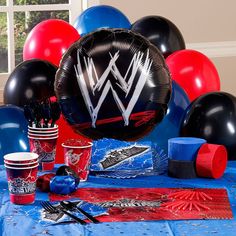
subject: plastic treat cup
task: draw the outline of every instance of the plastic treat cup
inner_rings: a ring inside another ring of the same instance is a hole
[[[10,197],[10,201],[15,204],[19,204],[21,205],[34,203],[35,199],[36,183],[37,178],[38,164],[34,165],[30,167],[12,167],[5,164],[6,172],[7,174],[8,186]]]
[[[67,166],[68,166],[77,173],[80,178],[80,181],[86,181],[88,177],[89,171],[90,162],[91,162],[92,143],[90,142],[78,140],[71,139],[62,144],[62,146],[64,149],[64,161]]]
[[[56,146],[58,136],[41,137],[29,136],[28,136],[30,144],[30,151],[34,153],[38,154],[39,158],[39,170],[44,171],[48,171],[53,169],[54,167],[55,162]]]

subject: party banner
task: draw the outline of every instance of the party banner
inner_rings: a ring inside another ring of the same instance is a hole
[[[92,203],[108,209],[109,215],[99,217],[99,220],[103,222],[112,222],[119,221],[123,222],[134,221],[161,220],[174,220],[197,219],[232,219],[233,215],[230,206],[226,189],[206,189],[200,188],[196,189],[174,188],[79,188],[76,192],[69,196],[64,196],[52,194],[50,196],[50,200],[55,201],[64,200],[70,198],[78,198]]]

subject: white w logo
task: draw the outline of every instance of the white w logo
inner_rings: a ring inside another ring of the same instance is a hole
[[[119,57],[119,51],[117,51],[113,57],[109,52],[111,58],[109,64],[103,73],[99,78],[97,74],[95,66],[92,58],[83,57],[84,62],[92,94],[95,95],[95,91],[100,91],[105,83],[100,97],[96,105],[97,106],[93,106],[87,86],[84,77],[80,59],[79,52],[77,52],[77,56],[78,64],[74,66],[77,78],[77,81],[92,121],[92,127],[96,128],[96,122],[98,113],[110,89],[117,105],[122,115],[124,121],[124,125],[127,126],[129,125],[129,118],[134,107],[142,91],[147,79],[149,76],[149,72],[153,61],[149,59],[149,50],[147,50],[145,61],[143,66],[142,64],[142,60],[145,54],[140,52],[135,53],[129,65],[126,73],[124,77],[120,74],[119,70],[116,65],[116,62]],[[110,72],[117,81],[116,83],[125,93],[127,97],[131,92],[130,90],[133,84],[136,75],[140,66],[143,68],[139,76],[138,81],[134,89],[130,100],[126,108],[124,106],[119,97],[117,93],[112,86],[110,80],[106,80]],[[128,80],[127,77],[130,72],[130,76]]]

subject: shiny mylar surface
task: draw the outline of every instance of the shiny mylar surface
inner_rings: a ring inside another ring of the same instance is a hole
[[[184,39],[181,33],[175,24],[173,23],[169,20],[163,17],[159,16],[146,16],[136,21],[132,26],[131,30],[140,34],[145,37],[159,49],[164,56],[165,58],[174,52],[178,50],[185,49],[185,44]]]
[[[236,97],[230,94],[222,92],[215,92],[213,93],[209,93],[198,98],[191,104],[187,110],[182,126],[181,132],[182,136],[186,136],[199,137],[207,140],[208,143],[225,145],[228,153],[228,158],[231,160],[236,160]]]
[[[127,30],[100,30],[83,37],[71,47],[64,56],[56,75],[55,90],[61,106],[62,112],[75,131],[84,135],[92,139],[96,139],[105,137],[123,140],[135,140],[144,136],[154,128],[156,124],[162,120],[167,110],[167,104],[170,98],[171,92],[171,81],[169,72],[163,57],[156,47],[139,35]]]

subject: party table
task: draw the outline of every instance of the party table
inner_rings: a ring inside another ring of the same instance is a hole
[[[9,197],[7,187],[6,175],[4,167],[0,165],[0,201],[1,205],[0,216],[0,229],[3,236],[22,236],[55,235],[59,236],[64,235],[96,236],[117,235],[154,236],[159,235],[180,235],[184,236],[205,235],[235,235],[236,227],[236,222],[235,218],[230,220],[172,220],[133,222],[114,222],[94,224],[88,224],[84,226],[77,224],[68,224],[43,226],[35,221],[30,214],[30,209],[36,204],[43,200],[48,200],[48,194],[37,192],[36,197],[36,202],[29,206],[24,206],[14,205],[9,202]],[[138,177],[133,179],[114,179],[95,176],[90,176],[88,181],[80,184],[80,188],[167,188],[224,188],[227,190],[234,217],[236,213],[236,162],[229,162],[225,173],[222,178],[217,180],[200,178],[184,180],[172,178],[165,175],[157,176]]]

